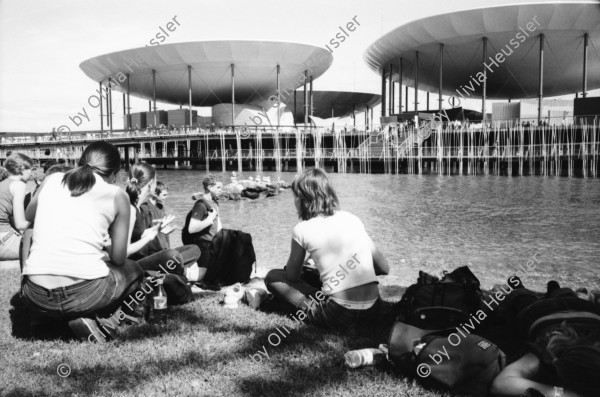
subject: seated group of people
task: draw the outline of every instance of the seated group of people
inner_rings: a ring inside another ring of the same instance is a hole
[[[174,229],[170,224],[174,217],[166,215],[162,204],[168,193],[165,185],[157,185],[155,169],[146,163],[136,163],[130,169],[125,191],[114,184],[122,164],[117,148],[106,142],[94,142],[86,148],[77,166],[73,168],[62,165],[50,167],[44,180],[27,201],[25,191],[34,167],[33,159],[18,153],[11,155],[4,164],[9,176],[0,183],[0,260],[21,260],[22,272],[21,298],[34,316],[67,321],[74,334],[82,339],[101,341],[108,337],[101,326],[105,324],[119,324],[123,321],[138,322],[131,307],[121,305],[127,297],[140,290],[146,272],[178,274],[189,282],[200,282],[206,269],[203,264],[210,262],[210,250],[200,244],[171,248],[168,234]],[[187,231],[199,240],[205,239],[209,241],[221,227],[215,198],[222,184],[209,174],[203,181],[205,192],[203,208],[215,208],[203,218],[195,213]]]
[[[185,276],[191,282],[201,281],[210,261],[211,240],[221,228],[217,198],[223,185],[210,175],[203,180],[205,193],[190,212],[182,234],[195,236],[198,243],[171,249],[168,235],[172,217],[167,217],[161,204],[168,193],[164,185],[156,185],[154,168],[144,162],[131,166],[125,191],[114,184],[121,164],[118,149],[106,142],[94,142],[86,148],[76,168],[54,173],[46,177],[25,208],[25,184],[30,177],[33,161],[16,153],[5,162],[10,176],[0,184],[0,259],[18,258],[20,234],[32,224],[32,240],[30,250],[22,250],[23,272],[21,297],[31,311],[39,315],[68,321],[74,334],[84,339],[100,340],[106,338],[97,327],[105,318],[116,324],[122,321],[136,321],[122,302],[139,290],[143,282],[145,271],[162,271],[169,260],[175,266],[170,271]],[[319,169],[308,169],[295,178],[292,184],[294,202],[300,221],[293,229],[290,254],[285,269],[270,270],[265,281],[268,290],[292,313],[314,325],[339,330],[370,324],[378,317],[381,304],[377,276],[389,274],[389,264],[375,245],[358,217],[340,209],[337,195],[325,172]],[[583,386],[572,380],[582,378],[573,372],[574,362],[582,362],[594,371],[600,369],[600,332],[578,333],[576,325],[570,326],[560,318],[560,326],[554,325],[535,335],[536,354],[528,354],[505,369],[494,382],[492,391],[499,395],[519,395],[530,387],[548,394],[556,386],[565,386],[562,396],[591,396],[589,381]],[[537,299],[515,288],[512,310],[532,314]],[[578,308],[580,303],[564,303],[565,299],[582,299],[562,296],[536,315],[541,318],[568,305]],[[313,283],[303,275],[303,265],[309,255],[318,270],[318,281]],[[548,360],[562,362],[563,373],[550,372],[544,363]]]

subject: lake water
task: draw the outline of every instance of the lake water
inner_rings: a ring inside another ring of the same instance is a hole
[[[557,177],[436,176],[366,174],[332,174],[330,178],[339,196],[341,208],[359,216],[372,238],[387,258],[392,269],[390,275],[382,279],[382,284],[397,284],[406,286],[416,281],[420,269],[434,274],[468,264],[486,288],[503,281],[520,269],[525,286],[543,288],[548,280],[555,279],[566,286],[575,287],[582,286],[600,288],[600,179],[584,179]],[[252,235],[259,268],[282,268],[289,254],[292,228],[298,222],[291,190],[285,190],[279,196],[255,201],[221,201],[222,222],[225,228],[240,229]],[[189,170],[158,170],[158,179],[169,186],[169,197],[166,203],[167,212],[177,216],[176,223],[180,228],[171,235],[172,246],[181,245],[181,229],[186,215],[193,205],[192,193],[202,190],[203,171]],[[260,175],[291,182],[294,173],[265,172]],[[231,174],[216,172],[226,184]],[[244,173],[243,178],[255,174]]]

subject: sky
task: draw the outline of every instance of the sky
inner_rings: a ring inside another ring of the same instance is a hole
[[[298,42],[324,47],[338,32],[339,27],[354,18],[361,24],[333,53],[334,61],[329,70],[314,83],[314,90],[357,91],[379,93],[381,81],[379,76],[366,65],[362,57],[368,46],[386,33],[403,24],[428,16],[477,7],[521,3],[517,0],[422,0],[416,1],[394,0],[306,0],[302,1],[274,0],[189,1],[121,0],[94,1],[88,0],[0,0],[0,132],[45,132],[69,123],[73,130],[99,129],[99,109],[76,128],[68,118],[80,112],[97,88],[97,83],[87,77],[78,66],[82,61],[107,53],[144,46],[176,15],[180,25],[163,44],[208,40],[268,40]],[[115,126],[121,128],[122,95],[115,91],[113,98]],[[131,98],[132,112],[147,111],[147,101]],[[179,106],[157,103],[160,109],[173,109]],[[474,101],[469,108],[478,109],[479,101]]]

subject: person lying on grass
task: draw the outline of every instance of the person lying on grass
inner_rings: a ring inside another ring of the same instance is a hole
[[[510,320],[528,341],[526,354],[508,366],[494,379],[491,389],[492,394],[498,396],[520,396],[527,392],[530,397],[539,396],[590,397],[597,396],[600,389],[600,309],[592,302],[579,298],[575,292],[567,288],[561,288],[556,281],[549,281],[546,296],[542,299],[535,293],[524,288],[517,278],[518,286],[508,296],[505,302]]]
[[[362,222],[355,215],[337,209],[339,204],[337,195],[325,172],[320,169],[310,169],[305,171],[292,182],[292,189],[297,212],[302,221],[293,228],[290,255],[285,268],[272,270],[266,275],[266,285],[276,298],[288,304],[291,313],[296,314],[298,318],[319,326],[335,329],[346,329],[350,326],[369,324],[378,314],[380,305],[377,275],[388,275],[389,267],[386,260],[368,235]],[[314,262],[320,276],[321,289],[304,281],[301,277],[304,260],[307,252]]]

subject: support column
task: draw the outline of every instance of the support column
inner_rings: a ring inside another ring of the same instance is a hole
[[[356,127],[356,106],[357,105],[353,104],[353,112],[352,110],[353,118],[353,129],[357,128]]]
[[[130,77],[129,73],[126,74],[127,82],[127,94],[126,92],[127,100],[127,123],[130,129],[131,129],[131,116],[130,109],[131,111],[130,100]]]
[[[155,69],[152,69],[152,73],[153,91],[153,113],[154,127],[157,128],[156,101],[156,73]]]
[[[538,125],[541,124],[542,114],[543,90],[543,63],[544,41],[544,35],[543,32],[540,36],[539,69],[539,81],[538,104]]]
[[[127,119],[126,106],[126,94],[124,93],[122,94],[123,102],[123,113],[124,125],[124,129],[129,129],[130,127],[130,126]]]
[[[429,107],[430,101],[430,94],[428,90],[426,93],[426,110],[429,111],[430,109],[430,105]]]
[[[188,97],[189,109],[190,129],[192,128],[194,123],[192,109],[192,82],[191,71],[192,69],[190,65],[188,65]],[[189,151],[189,146],[188,149]]]
[[[297,110],[297,93],[295,89],[294,91],[294,97],[293,95],[294,101],[294,111],[293,116],[294,114],[294,121],[293,119],[294,126],[296,126]]]
[[[231,120],[232,130],[233,130],[235,122],[235,112],[234,114],[235,108],[235,91],[234,70],[234,65],[232,62],[231,67],[231,87],[232,113]]]
[[[277,72],[276,77],[277,77],[276,81],[277,97],[277,126],[279,129],[280,123],[280,106],[281,102],[280,93],[280,66],[278,63],[277,68]]]
[[[382,117],[386,117],[387,104],[386,91],[386,83],[385,68],[384,66],[381,70],[381,100],[382,98],[381,105],[381,115]]]
[[[100,82],[99,85],[99,92],[98,90],[100,97],[100,116],[101,132],[103,132],[103,116],[104,118],[103,111],[103,105],[102,90],[103,92],[102,82]]]
[[[112,110],[112,92],[111,77],[109,77],[108,82],[108,111],[109,121],[110,131],[114,130],[113,129]]]
[[[483,65],[482,70],[484,78],[483,80],[482,95],[482,120],[484,121],[483,125],[485,125],[486,114],[485,110],[486,106],[487,86],[487,68],[485,67],[485,63],[487,60],[487,47],[488,41],[487,37],[483,37]]]
[[[587,61],[589,33],[585,33],[584,36],[584,43],[583,64],[583,90],[582,97],[586,99],[587,93]]]
[[[403,104],[402,95],[402,74],[403,70],[402,59],[401,57],[399,60],[399,112],[401,115],[402,111]]]
[[[308,72],[309,71],[305,70],[304,89],[304,127],[306,128],[308,124],[308,91],[307,87],[308,79]]]
[[[388,85],[389,83],[388,91],[389,89],[389,109],[388,114],[391,116],[394,112],[394,100],[393,79],[393,64],[390,63],[389,68]]]
[[[444,44],[440,43],[440,58],[439,75],[438,100],[439,104],[438,108],[440,116],[441,115],[443,107],[442,87],[443,83],[443,62],[444,48]]]
[[[369,107],[367,104],[365,114],[365,132],[368,129],[369,125]]]
[[[418,51],[415,51],[415,92],[414,96],[415,100],[415,112],[418,112]]]
[[[313,116],[313,77],[312,75],[310,76],[309,87],[310,94],[309,98],[310,112],[310,116]]]
[[[410,111],[408,109],[408,103],[409,99],[408,90],[409,88],[407,84],[405,87],[405,98],[406,106],[405,104],[406,112]]]

